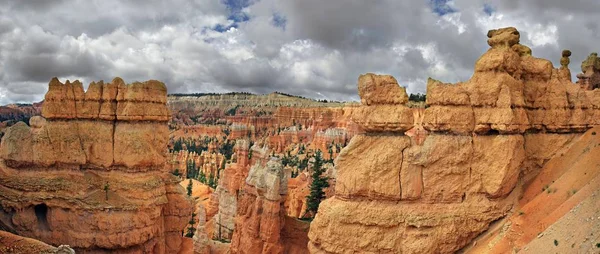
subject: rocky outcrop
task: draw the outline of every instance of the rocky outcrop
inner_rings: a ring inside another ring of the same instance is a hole
[[[16,121],[14,122],[22,121],[26,121],[30,118],[37,115],[41,114],[41,103],[35,103],[31,104],[12,104],[4,106],[0,106],[0,122],[11,121]]]
[[[285,207],[287,212],[287,216],[295,218],[303,218],[306,213],[307,206],[306,201],[310,193],[309,184],[309,176],[307,172],[301,172],[297,177],[288,179],[288,194],[285,201]]]
[[[287,191],[287,182],[282,165],[277,158],[272,158],[264,163],[259,162],[253,165],[246,180],[246,183],[238,201],[237,213],[235,219],[235,230],[232,239],[230,253],[283,253],[285,248],[281,236],[281,232],[284,226],[285,216],[284,202]]]
[[[470,80],[456,84],[446,84],[432,79],[428,80],[426,109],[411,109],[404,105],[406,95],[391,77],[372,74],[361,75],[358,85],[362,103],[352,114],[353,119],[366,133],[355,136],[334,161],[337,173],[335,196],[322,202],[310,229],[308,246],[311,253],[453,253],[471,242],[478,235],[488,229],[491,223],[510,214],[521,190],[528,179],[532,179],[547,161],[573,142],[583,131],[598,125],[600,90],[586,91],[562,77],[549,61],[533,57],[529,48],[519,43],[520,34],[515,28],[504,28],[488,32],[488,43],[491,47],[476,63],[475,72]]]
[[[127,85],[120,78],[116,78],[110,83],[92,83],[85,93],[80,81],[61,83],[55,77],[50,83],[41,116],[31,118],[30,127],[21,122],[7,130],[0,146],[0,223],[23,236],[39,239],[52,245],[67,244],[82,253],[98,251],[178,253],[182,240],[181,233],[188,221],[192,208],[176,178],[168,172],[165,166],[168,136],[167,122],[169,115],[166,105],[166,86],[157,80]]]
[[[218,198],[218,212],[212,219],[213,227],[214,229],[213,238],[224,240],[231,240],[234,229],[235,228],[234,219],[236,215],[239,192],[245,184],[245,180],[248,174],[250,168],[248,155],[249,147],[249,141],[241,139],[236,141],[235,150],[235,154],[236,162],[228,165],[222,173],[217,187],[215,193]]]
[[[580,79],[576,82],[581,86],[582,89],[587,90],[592,90],[600,88],[600,58],[595,52],[590,54],[587,59],[583,61],[581,65],[582,73],[578,74],[576,78]]]
[[[54,247],[47,244],[34,239],[28,238],[23,237],[9,233],[4,231],[0,231],[0,253],[23,254],[39,253],[46,254],[72,254],[76,253],[67,245],[62,245],[58,247]]]

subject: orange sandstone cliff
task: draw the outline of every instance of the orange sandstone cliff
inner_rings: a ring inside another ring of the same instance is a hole
[[[368,74],[359,76],[358,87],[362,105],[353,112],[353,119],[366,133],[355,136],[337,158],[335,164],[337,173],[335,196],[322,202],[315,218],[310,227],[308,247],[311,253],[453,253],[463,248],[488,229],[492,223],[516,212],[521,198],[530,199],[540,191],[521,197],[524,189],[533,183],[547,161],[568,149],[581,138],[583,132],[600,124],[600,90],[586,90],[571,82],[566,65],[556,70],[550,61],[533,57],[529,48],[519,43],[520,33],[514,28],[504,28],[488,32],[490,49],[477,61],[471,80],[456,84],[446,84],[430,79],[427,86],[426,110],[406,107],[408,99],[406,93],[391,76]],[[517,240],[527,240],[516,244],[523,247],[531,238],[508,237],[504,248]],[[506,253],[507,249],[495,248],[501,250],[493,253]],[[598,168],[589,171],[598,173]]]
[[[233,232],[232,241],[230,249],[231,253],[283,253],[285,247],[281,237],[281,232],[285,224],[285,212],[284,203],[287,192],[287,180],[282,165],[276,157],[269,158],[268,149],[266,152],[260,155],[261,159],[255,164],[251,168],[237,203],[237,212],[235,218],[235,229]]]
[[[135,253],[178,253],[182,240],[182,233],[192,212],[192,207],[177,179],[168,172],[165,166],[168,137],[167,122],[170,118],[166,104],[166,86],[162,83],[154,80],[126,85],[120,78],[116,78],[110,83],[91,83],[85,93],[80,81],[61,83],[54,77],[49,85],[41,115],[31,118],[29,126],[21,122],[7,130],[0,146],[0,223],[4,229],[54,245],[68,244],[79,253],[98,252]]]

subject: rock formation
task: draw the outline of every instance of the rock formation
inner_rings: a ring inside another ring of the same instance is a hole
[[[309,249],[311,253],[452,253],[462,248],[487,229],[491,223],[508,215],[523,186],[538,173],[541,167],[561,149],[568,146],[587,129],[600,124],[600,90],[588,91],[560,77],[560,70],[553,67],[550,61],[533,57],[529,48],[519,43],[520,33],[514,28],[504,28],[488,32],[490,49],[477,60],[474,73],[470,80],[456,84],[446,84],[430,79],[427,85],[426,110],[405,107],[407,96],[391,76],[368,74],[359,76],[359,90],[362,106],[353,111],[353,119],[366,133],[355,136],[334,162],[337,172],[335,196],[322,202],[309,231]]]
[[[237,204],[237,213],[235,219],[235,229],[230,249],[231,253],[283,253],[285,248],[281,236],[281,232],[284,227],[285,215],[284,201],[287,190],[287,179],[284,173],[283,167],[277,158],[272,158],[267,161],[257,163],[251,168],[244,187]]]
[[[28,238],[23,237],[9,233],[4,231],[0,231],[0,253],[23,254],[39,253],[46,254],[76,254],[70,247],[66,245],[62,245],[57,248],[44,243],[34,239]]]
[[[568,67],[570,63],[570,59],[568,58],[572,55],[570,50],[563,50],[562,52],[562,56],[560,60],[561,67],[558,69],[559,79],[564,82],[566,81],[570,82],[571,80],[571,73]]]
[[[166,105],[166,88],[164,84],[155,80],[127,85],[120,78],[116,78],[110,83],[91,83],[86,93],[80,81],[61,83],[55,78],[50,81],[41,116],[31,118],[30,127],[21,122],[8,129],[0,146],[0,224],[23,236],[34,238],[53,245],[68,244],[78,252],[91,252],[95,251],[177,253],[182,241],[182,233],[192,212],[192,207],[177,179],[167,171],[165,166],[168,137],[167,122],[170,118]]]
[[[577,83],[581,86],[582,89],[587,90],[591,90],[595,89],[600,88],[600,58],[595,52],[590,54],[587,59],[583,61],[581,65],[582,73],[578,74],[577,77],[579,79]]]
[[[301,173],[295,178],[290,178],[288,181],[288,194],[285,201],[285,206],[288,216],[295,218],[303,218],[306,212],[307,205],[306,203],[307,197],[310,193],[309,184],[309,176],[306,171]]]
[[[249,141],[241,139],[236,141],[235,152],[236,162],[228,165],[221,174],[218,185],[215,191],[215,199],[218,199],[218,209],[211,222],[214,232],[211,237],[222,240],[231,240],[233,232],[235,227],[234,220],[236,213],[239,192],[245,184],[245,180],[248,174],[250,168],[248,155],[249,147]]]

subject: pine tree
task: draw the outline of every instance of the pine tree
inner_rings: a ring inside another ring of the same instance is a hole
[[[192,160],[192,167],[193,173],[192,178],[197,179],[198,175],[198,173],[199,169],[196,166],[195,160]]]
[[[317,213],[320,203],[325,197],[324,187],[325,188],[329,187],[328,177],[321,175],[324,173],[323,164],[323,160],[321,156],[321,151],[317,149],[314,159],[312,177],[312,182],[310,186],[310,194],[307,198],[307,212],[313,216]]]
[[[182,174],[178,171],[180,170],[176,168],[172,173],[174,175],[178,177]]]
[[[195,218],[196,214],[194,213],[193,212],[190,221],[187,223],[189,224],[187,233],[186,233],[185,237],[192,238],[194,235],[195,227],[194,229]]]
[[[105,197],[107,201],[108,199],[109,184],[107,181],[106,184],[104,185]]]
[[[216,188],[216,184],[214,176],[212,172],[211,172],[208,179],[208,183],[207,185],[212,188],[214,189]]]
[[[187,188],[187,195],[190,196],[191,196],[192,192],[193,184],[191,178],[189,181],[186,190]]]
[[[199,181],[204,184],[207,184],[207,181],[206,176],[202,170],[200,170],[199,175]]]

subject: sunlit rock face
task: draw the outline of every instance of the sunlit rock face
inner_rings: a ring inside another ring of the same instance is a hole
[[[235,228],[232,239],[230,251],[233,253],[283,253],[285,248],[281,235],[284,225],[286,212],[285,211],[284,203],[287,192],[287,179],[283,167],[278,159],[274,157],[262,163],[260,161],[252,166],[246,179],[242,192],[239,197],[237,205],[237,211],[235,219]]]
[[[562,148],[568,146],[585,131],[600,124],[600,90],[585,90],[563,77],[569,66],[554,69],[550,61],[533,57],[529,48],[519,43],[520,34],[515,28],[504,28],[488,32],[490,49],[480,57],[475,66],[475,72],[470,80],[456,84],[447,84],[430,79],[427,85],[426,109],[413,109],[406,106],[407,96],[391,76],[368,74],[359,76],[358,85],[362,106],[353,111],[352,118],[366,133],[355,136],[335,160],[337,176],[334,196],[322,202],[309,231],[309,249],[311,253],[452,253],[466,246],[478,235],[488,229],[491,223],[509,214],[524,182],[536,176],[542,166]]]
[[[126,85],[119,77],[108,83],[91,83],[85,93],[80,81],[61,83],[55,78],[50,81],[41,115],[31,118],[29,126],[21,122],[7,130],[0,146],[0,206],[0,223],[21,235],[37,239],[53,245],[68,244],[77,251],[82,253],[98,251],[174,253],[178,252],[182,241],[181,233],[190,217],[192,207],[177,179],[169,173],[165,167],[168,137],[167,122],[170,118],[166,103],[166,88],[164,84],[154,80]]]

